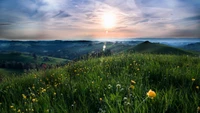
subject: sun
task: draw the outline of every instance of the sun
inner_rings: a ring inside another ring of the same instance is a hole
[[[114,27],[116,22],[116,18],[114,14],[112,13],[105,13],[102,18],[103,20],[103,25],[106,29],[110,29]]]

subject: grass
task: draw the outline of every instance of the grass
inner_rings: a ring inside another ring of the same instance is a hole
[[[92,113],[97,112],[101,113],[105,112],[110,113],[186,113],[197,113],[197,107],[200,106],[200,94],[198,86],[200,85],[200,81],[199,77],[200,73],[200,59],[197,57],[184,56],[166,55],[138,54],[121,54],[117,55],[87,60],[71,63],[62,68],[41,71],[37,72],[33,71],[20,76],[4,80],[0,85],[0,110],[2,113],[17,112],[36,113],[40,112],[49,113]],[[156,92],[156,97],[153,99],[149,98],[146,94],[151,89]],[[133,83],[131,80],[135,81],[137,83]]]

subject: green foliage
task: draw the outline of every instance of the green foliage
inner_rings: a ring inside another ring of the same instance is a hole
[[[0,111],[3,113],[15,112],[36,113],[42,112],[51,113],[92,113],[97,112],[101,113],[105,112],[112,113],[176,113],[193,113],[197,112],[197,107],[200,106],[200,92],[197,86],[200,86],[200,81],[199,77],[200,73],[200,59],[197,57],[184,56],[166,55],[140,54],[121,54],[108,57],[104,57],[74,62],[70,63],[63,68],[59,68],[37,72],[33,71],[20,76],[8,79],[0,83]],[[151,88],[157,95],[152,99],[147,97],[147,93]],[[136,83],[132,82],[133,79]]]

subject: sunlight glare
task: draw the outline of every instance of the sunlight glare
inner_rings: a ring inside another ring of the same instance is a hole
[[[103,16],[103,24],[106,29],[110,29],[114,27],[115,25],[116,19],[114,14],[112,13],[105,13]]]

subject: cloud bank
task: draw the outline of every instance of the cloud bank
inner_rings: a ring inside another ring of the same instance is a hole
[[[200,37],[200,0],[147,0],[101,0],[0,0],[0,39],[19,39],[28,40],[32,39],[34,40],[43,39],[62,39],[66,40],[71,39],[83,39],[106,38],[123,38],[146,37],[196,37]],[[106,33],[107,29],[104,28],[102,24],[102,17],[106,12],[110,12],[116,15],[116,24],[114,28],[108,30],[108,33]]]

